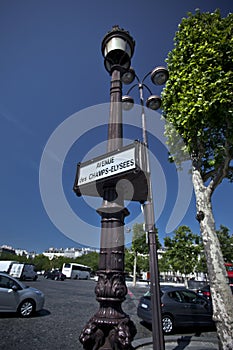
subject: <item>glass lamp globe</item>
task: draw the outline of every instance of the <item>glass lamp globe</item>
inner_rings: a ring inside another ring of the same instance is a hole
[[[117,25],[113,26],[111,31],[106,34],[102,42],[102,53],[104,57],[104,62],[106,70],[111,73],[113,67],[117,65],[126,70],[128,70],[130,66],[132,56],[134,52],[135,43],[134,39],[130,36],[129,32],[121,28]]]
[[[156,85],[161,85],[165,84],[169,77],[169,73],[167,69],[165,67],[159,66],[152,70],[151,74],[151,78],[152,82]]]
[[[161,100],[160,96],[156,95],[152,95],[147,99],[146,104],[147,108],[149,108],[153,110],[156,110],[160,108],[161,104]]]
[[[123,96],[122,97],[122,106],[123,110],[128,111],[132,109],[134,105],[134,99],[131,97],[127,95]]]
[[[132,83],[135,78],[135,72],[133,68],[131,66],[130,69],[123,74],[122,77],[122,82],[127,85]]]

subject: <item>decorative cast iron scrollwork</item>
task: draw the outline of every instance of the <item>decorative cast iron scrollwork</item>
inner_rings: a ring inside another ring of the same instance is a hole
[[[99,275],[99,279],[96,286],[95,291],[97,298],[111,298],[124,299],[126,294],[127,294],[127,289],[123,275],[119,273],[114,273],[108,274],[102,273],[100,274]]]

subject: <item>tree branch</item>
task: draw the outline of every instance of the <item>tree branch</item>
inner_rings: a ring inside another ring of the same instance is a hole
[[[209,187],[212,195],[213,192],[216,188],[222,181],[223,179],[228,177],[230,168],[230,163],[232,159],[230,152],[231,145],[230,145],[227,137],[226,136],[225,143],[225,147],[224,149],[225,157],[223,157],[223,161],[219,168],[218,168],[216,172],[216,176],[214,176],[212,181],[210,182]]]

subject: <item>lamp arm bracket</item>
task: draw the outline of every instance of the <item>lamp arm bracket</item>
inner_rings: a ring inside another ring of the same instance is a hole
[[[147,85],[143,83],[142,86],[146,88],[150,94],[151,95],[152,95],[152,91],[151,90]]]

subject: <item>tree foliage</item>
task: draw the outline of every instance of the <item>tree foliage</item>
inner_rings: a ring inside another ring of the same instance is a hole
[[[197,11],[193,16],[190,12],[188,18],[183,19],[175,36],[174,43],[175,47],[168,55],[167,61],[170,77],[162,94],[163,102],[163,115],[175,128],[183,140],[191,157],[195,157],[198,161],[204,181],[214,178],[217,184],[225,177],[232,179],[232,167],[230,163],[233,158],[233,62],[233,14],[229,14],[226,18],[222,18],[220,13],[217,9],[214,13],[201,13]],[[169,128],[167,134],[169,141],[170,149],[173,156],[177,153],[177,144]]]
[[[233,169],[232,165],[233,155],[233,30],[233,14],[229,14],[226,18],[222,18],[219,9],[212,13],[201,13],[198,9],[195,14],[189,13],[187,18],[183,18],[174,39],[174,48],[169,54],[167,60],[170,78],[163,92],[163,115],[170,124],[166,129],[171,157],[177,159],[180,154],[180,144],[174,136],[174,130],[179,134],[186,147],[187,153],[192,162],[192,177],[196,199],[197,213],[196,217],[199,222],[207,264],[213,305],[213,318],[216,322],[218,335],[222,350],[233,348],[233,311],[231,307],[232,297],[230,288],[227,284],[227,276],[220,244],[216,231],[211,201],[212,195],[217,186],[225,179],[233,180]]]
[[[96,252],[91,252],[87,254],[85,254],[75,259],[77,263],[79,263],[91,267],[92,271],[96,271],[98,270],[99,254]]]
[[[164,244],[166,251],[163,255],[162,260],[160,263],[160,267],[161,271],[167,271],[171,270],[174,272],[179,272],[185,275],[189,274],[194,272],[198,262],[199,256],[201,251],[200,244],[200,239],[199,235],[192,233],[191,229],[187,226],[180,226],[174,233],[173,237],[165,237]],[[164,267],[162,266],[164,262]]]
[[[230,235],[229,230],[228,228],[223,225],[220,225],[220,229],[216,231],[218,238],[220,243],[221,249],[223,256],[225,262],[233,262],[233,235]]]
[[[148,244],[146,234],[143,228],[143,224],[141,223],[135,223],[133,226],[133,233],[132,246],[132,250],[136,253],[144,254],[148,254]]]
[[[134,263],[134,255],[130,249],[125,249],[125,270],[126,274],[131,274],[133,273]]]
[[[144,227],[143,223],[135,223],[133,226],[133,230],[132,249],[133,251],[142,254],[148,254],[148,246],[147,235],[145,231],[144,232]],[[158,232],[156,229],[156,243],[157,249],[161,248],[161,245],[158,238]]]

